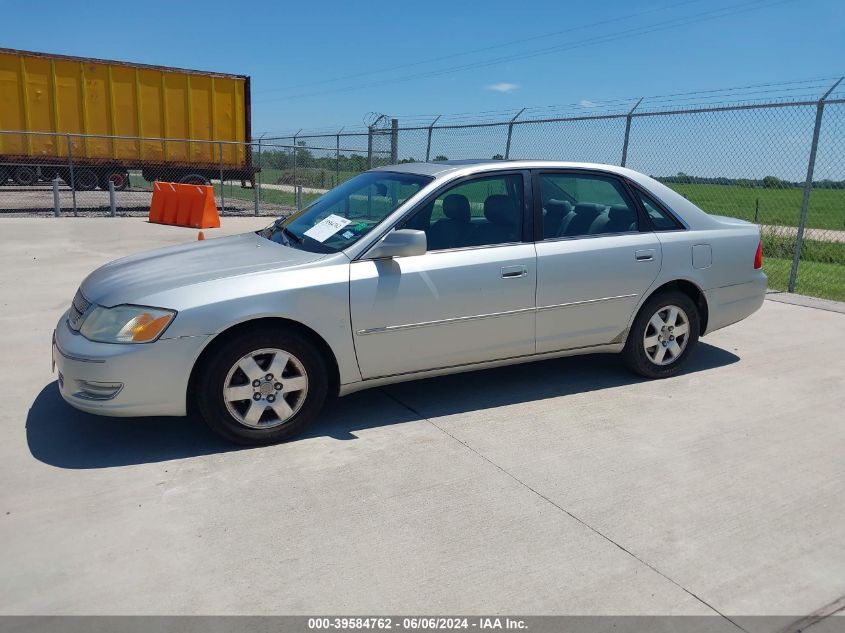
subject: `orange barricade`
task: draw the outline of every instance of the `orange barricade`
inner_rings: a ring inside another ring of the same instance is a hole
[[[149,215],[149,222],[196,228],[220,228],[220,221],[212,186],[161,182],[157,181],[153,183],[153,192]]]

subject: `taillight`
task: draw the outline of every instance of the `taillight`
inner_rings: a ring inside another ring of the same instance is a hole
[[[763,249],[762,240],[760,240],[757,247],[754,259],[754,269],[761,269],[763,265]]]

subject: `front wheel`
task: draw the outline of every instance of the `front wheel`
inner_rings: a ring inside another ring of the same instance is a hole
[[[74,174],[74,184],[77,191],[93,191],[99,185],[99,178],[97,173],[93,169],[87,168],[78,168]]]
[[[625,347],[622,353],[626,366],[633,372],[649,378],[663,378],[675,375],[681,370],[698,342],[700,322],[698,310],[695,304],[686,294],[677,291],[661,293],[651,298],[640,309],[629,332]]]
[[[328,393],[328,374],[324,359],[316,347],[302,337],[286,332],[265,331],[237,335],[215,350],[200,369],[196,387],[196,397],[199,410],[208,425],[217,433],[229,441],[247,445],[263,445],[281,442],[299,433],[318,416]]]

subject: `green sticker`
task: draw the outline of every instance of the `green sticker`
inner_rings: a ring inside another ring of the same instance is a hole
[[[368,224],[365,222],[360,222],[356,224],[355,224],[353,228],[353,229],[357,231],[361,231],[367,228],[368,228]]]

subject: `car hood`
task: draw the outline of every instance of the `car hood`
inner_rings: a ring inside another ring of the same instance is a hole
[[[91,273],[82,283],[81,290],[87,300],[108,307],[121,304],[142,302],[144,297],[181,287],[227,277],[231,277],[280,268],[292,268],[324,258],[325,254],[308,252],[284,246],[266,239],[254,233],[247,233],[147,251],[110,262]]]

